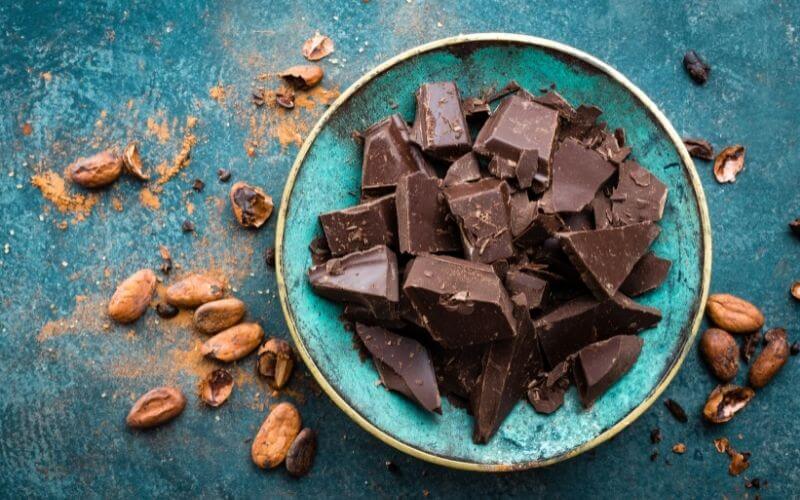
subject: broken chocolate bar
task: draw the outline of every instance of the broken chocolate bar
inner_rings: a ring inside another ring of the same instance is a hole
[[[512,256],[514,252],[511,232],[509,187],[505,182],[492,179],[484,179],[477,182],[453,186],[445,189],[445,193],[450,211],[458,223],[464,252],[469,260],[485,263],[489,263]]]
[[[570,381],[570,374],[571,364],[566,361],[562,361],[555,366],[550,372],[543,373],[530,382],[527,395],[530,402],[537,413],[546,414],[550,414],[554,412],[563,405],[565,393],[569,387]]]
[[[560,233],[559,237],[564,250],[587,286],[599,298],[613,296],[627,277],[634,266],[646,252],[659,233],[661,228],[649,222],[614,228]]]
[[[477,156],[473,152],[469,152],[456,160],[451,164],[447,170],[444,180],[444,186],[448,187],[475,181],[480,180],[481,176],[480,167]]]
[[[574,377],[581,402],[585,408],[590,408],[598,398],[626,373],[630,370],[638,358],[643,344],[642,339],[636,336],[620,335],[585,347],[578,352],[573,371]]]
[[[619,181],[611,196],[613,225],[626,225],[641,222],[658,222],[662,217],[667,196],[667,187],[646,169],[634,161],[626,161],[619,167]]]
[[[469,124],[475,126],[482,125],[489,117],[491,113],[491,109],[488,102],[482,99],[474,97],[466,98],[462,103],[462,108]]]
[[[362,166],[362,191],[369,194],[376,193],[382,194],[393,190],[400,179],[407,174],[421,171],[431,176],[435,176],[435,172],[424,158],[416,145],[411,142],[407,125],[399,115],[393,115],[373,125],[364,132],[364,150]]]
[[[517,270],[511,270],[505,274],[505,285],[511,295],[520,294],[524,296],[528,309],[532,310],[540,308],[546,296],[548,287],[546,281],[533,275]]]
[[[478,154],[488,157],[498,156],[516,162],[523,151],[537,151],[539,164],[549,165],[559,125],[558,111],[537,103],[523,95],[513,95],[501,103],[479,132],[473,147]]]
[[[620,291],[630,297],[641,295],[658,287],[664,282],[671,266],[671,261],[660,258],[651,252],[647,252],[636,264],[628,276],[620,287]]]
[[[657,309],[641,305],[621,293],[617,293],[615,296],[601,302],[595,313],[594,326],[597,340],[603,340],[618,335],[633,335],[656,325],[661,319],[661,312]]]
[[[549,366],[553,367],[573,353],[598,339],[594,326],[595,312],[599,305],[598,301],[592,297],[579,297],[562,305],[537,320],[535,324],[542,350]]]
[[[468,399],[472,390],[475,386],[483,368],[483,357],[489,343],[459,349],[445,350],[433,359],[440,387],[442,391],[456,396],[463,399]]]
[[[472,394],[472,408],[475,421],[473,439],[474,443],[487,443],[497,430],[502,422],[520,399],[532,373],[536,373],[542,369],[541,355],[537,344],[536,333],[523,297],[515,303],[514,315],[517,322],[517,335],[511,339],[494,342],[489,347],[480,379]]]
[[[438,179],[429,177],[423,173],[418,172],[402,177],[398,183],[396,193],[397,223],[399,238],[399,248],[401,253],[416,255],[423,253],[453,252],[461,248],[456,227],[448,217],[448,211]]]
[[[553,158],[552,167],[552,199],[553,207],[556,212],[580,212],[593,200],[600,187],[613,175],[616,170],[615,166],[595,151],[586,147],[575,139],[569,138],[560,145]]]
[[[356,332],[363,343],[372,356],[385,387],[403,394],[427,410],[433,412],[440,413],[441,401],[432,362],[426,349],[418,341],[394,333],[381,327],[356,324]]]
[[[424,325],[436,342],[448,349],[458,348],[513,337],[516,333],[516,323],[513,316],[513,305],[500,280],[491,266],[446,256],[422,255],[413,260],[408,266],[403,289]]]
[[[452,161],[470,151],[472,143],[464,113],[458,89],[453,82],[424,83],[416,93],[417,106],[416,111],[416,118],[412,129],[415,142],[420,146],[423,152],[437,159]]]
[[[537,216],[537,211],[538,205],[536,201],[531,201],[526,191],[520,191],[511,195],[510,202],[511,233],[513,238],[516,238],[526,231]]]
[[[308,273],[310,282],[316,293],[332,300],[353,303],[363,305],[377,318],[392,316],[399,300],[398,268],[396,256],[387,246],[377,246],[369,250],[353,253],[343,257],[331,259],[323,264],[312,266]]]
[[[349,253],[366,250],[378,245],[394,246],[397,241],[397,218],[395,210],[395,195],[388,195],[346,209],[330,212],[320,215],[319,219],[333,257],[341,256]]]

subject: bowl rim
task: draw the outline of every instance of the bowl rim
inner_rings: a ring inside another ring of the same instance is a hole
[[[712,262],[712,241],[708,209],[703,188],[693,162],[680,137],[664,114],[648,96],[621,73],[596,57],[566,44],[534,36],[506,33],[474,33],[439,39],[407,50],[387,60],[361,76],[337,98],[315,124],[300,148],[286,180],[279,209],[275,243],[276,255],[276,275],[281,306],[291,335],[302,359],[317,382],[334,403],[349,417],[365,430],[383,442],[409,455],[428,462],[455,469],[486,472],[501,472],[542,467],[557,463],[579,455],[614,437],[651,407],[675,377],[693,344],[702,319],[709,290]],[[698,207],[703,248],[700,301],[691,324],[691,329],[674,363],[647,397],[619,421],[590,440],[562,454],[545,459],[513,464],[481,463],[455,459],[433,454],[403,442],[374,425],[347,403],[324,377],[308,352],[296,325],[290,306],[282,262],[284,236],[289,204],[297,176],[309,150],[320,132],[333,114],[355,93],[373,79],[399,63],[421,54],[446,47],[471,42],[498,42],[530,45],[566,54],[589,64],[623,86],[638,99],[666,132],[678,152],[691,184]]]

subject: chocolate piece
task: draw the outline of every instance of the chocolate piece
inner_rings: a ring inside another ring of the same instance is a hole
[[[596,127],[596,120],[602,114],[602,110],[595,106],[589,106],[581,104],[576,110],[574,115],[568,120],[565,126],[561,127],[559,135],[559,141],[571,137],[585,142],[587,138]]]
[[[400,178],[407,174],[421,171],[435,178],[435,173],[422,156],[417,146],[410,141],[409,131],[406,124],[399,115],[393,115],[369,127],[364,133],[364,150],[362,168],[362,191],[369,193],[382,193],[393,190]]]
[[[422,151],[434,158],[452,161],[469,151],[472,145],[457,86],[452,82],[424,83],[416,93],[417,106],[416,111],[416,117],[413,127],[414,140],[421,147]]]
[[[309,251],[311,255],[313,264],[322,264],[331,258],[331,253],[326,240],[325,236],[319,236],[313,240],[309,245]]]
[[[448,349],[458,348],[513,337],[516,333],[516,325],[513,315],[513,305],[500,280],[490,266],[445,256],[421,255],[409,263],[403,289],[418,314],[422,323],[436,342]]]
[[[585,347],[578,352],[573,372],[581,402],[585,408],[590,408],[599,397],[631,369],[638,358],[643,342],[638,336],[620,335]]]
[[[398,305],[399,297],[398,267],[395,254],[387,246],[377,246],[369,250],[353,253],[343,257],[331,259],[323,264],[312,266],[309,271],[309,281],[317,294],[335,301],[349,302],[365,306],[376,317],[381,318],[390,316]]]
[[[549,164],[559,126],[558,111],[537,103],[526,97],[519,95],[513,95],[501,103],[495,112],[487,121],[478,134],[473,148],[478,154],[488,157],[496,155],[516,162],[523,151],[538,151],[539,163],[545,166]]]
[[[553,367],[565,359],[571,354],[597,340],[597,336],[594,326],[595,313],[600,303],[592,297],[579,297],[564,304],[537,320],[535,324],[543,354],[549,366]]]
[[[444,189],[449,207],[459,226],[462,243],[466,257],[470,260],[485,263],[489,263],[512,256],[514,252],[511,232],[509,187],[505,182],[492,179],[484,179],[474,183],[458,185]]]
[[[473,388],[477,383],[483,367],[483,357],[487,349],[487,344],[472,346],[461,349],[446,350],[434,358],[434,363],[440,388],[444,392],[451,394],[463,399],[468,399]]]
[[[461,246],[455,225],[449,220],[448,211],[440,185],[440,180],[429,177],[420,171],[403,177],[398,183],[396,192],[397,222],[400,252],[407,254],[450,252],[460,250]]]
[[[515,173],[518,185],[522,189],[528,189],[533,185],[535,177],[540,189],[546,189],[550,174],[546,171],[540,173],[540,167],[538,159],[538,151],[526,151],[521,152],[516,166]]]
[[[469,152],[456,160],[451,164],[446,173],[444,180],[444,186],[448,187],[475,181],[480,180],[481,176],[480,167],[477,156],[473,152]]]
[[[660,286],[665,280],[671,266],[671,261],[660,258],[651,252],[647,252],[635,265],[619,289],[623,293],[631,297],[639,296]]]
[[[609,161],[617,165],[621,164],[631,153],[631,148],[620,144],[619,143],[616,135],[604,130],[601,133],[601,143],[596,147],[596,151]]]
[[[618,292],[615,296],[600,303],[595,312],[594,325],[597,340],[603,340],[618,335],[635,335],[641,331],[655,326],[661,319],[661,312],[657,309],[641,305],[622,294]]]
[[[491,113],[491,109],[488,102],[482,99],[474,97],[466,99],[462,102],[462,108],[469,124],[474,125],[481,125],[488,119]]]
[[[522,304],[516,303],[514,311],[518,332],[515,338],[498,341],[491,344],[487,353],[481,377],[471,397],[475,426],[472,439],[476,443],[487,443],[520,399],[529,380],[529,374],[538,372],[543,367],[535,330],[523,300]]]
[[[484,100],[490,103],[494,101],[521,90],[520,86],[515,80],[511,80],[503,87],[499,90],[493,92],[488,95]]]
[[[553,158],[552,169],[552,199],[553,207],[556,212],[579,212],[592,201],[601,185],[612,176],[616,170],[613,164],[604,159],[600,154],[586,147],[576,140],[570,138],[561,143]]]
[[[619,167],[619,178],[618,185],[611,195],[613,220],[614,225],[626,225],[641,222],[658,222],[662,217],[667,196],[667,187],[647,170],[634,161],[626,161]]]
[[[490,174],[502,180],[506,180],[514,178],[516,174],[517,162],[516,160],[509,159],[496,155],[489,161],[488,170]]]
[[[529,384],[527,396],[529,401],[537,413],[546,414],[550,414],[554,412],[563,405],[564,400],[564,396],[570,384],[570,379],[571,363],[566,361],[562,361],[555,366],[551,371],[538,376]]]
[[[388,195],[358,205],[341,210],[326,213],[319,216],[320,221],[330,249],[333,256],[337,257],[354,252],[366,250],[378,245],[395,246],[397,242],[397,218],[395,210],[395,195]]]
[[[570,213],[566,214],[562,217],[564,222],[565,230],[570,231],[582,231],[594,229],[594,215],[593,211],[587,211],[586,210],[576,213]]]
[[[595,196],[590,205],[594,218],[594,225],[595,229],[604,229],[610,227],[613,219],[612,210],[612,203],[610,197],[605,194],[605,189],[600,189]]]
[[[537,210],[531,223],[517,236],[515,236],[515,244],[523,248],[532,248],[537,247],[549,238],[556,234],[564,228],[563,220],[556,214],[543,213],[541,210],[541,199],[537,205]]]
[[[399,308],[395,308],[388,314],[382,317],[376,317],[368,307],[359,304],[351,303],[346,303],[342,312],[342,318],[353,323],[361,323],[372,326],[379,326],[390,329],[397,330],[403,330],[407,325],[406,321],[400,316]]]
[[[511,295],[522,294],[525,298],[528,309],[533,310],[539,308],[542,304],[547,292],[547,282],[540,278],[527,273],[515,270],[511,270],[506,273],[505,280],[505,285]]]
[[[511,195],[510,202],[510,211],[511,229],[512,237],[516,238],[526,231],[537,216],[537,203],[530,200],[526,191],[521,191]]]
[[[432,362],[426,349],[417,341],[394,333],[381,327],[356,324],[356,332],[363,343],[372,356],[385,387],[403,394],[427,410],[433,412],[440,413],[441,401]]]
[[[584,282],[598,298],[613,296],[627,277],[634,266],[646,252],[659,233],[661,228],[651,223],[642,223],[616,228],[558,233],[563,248]]]

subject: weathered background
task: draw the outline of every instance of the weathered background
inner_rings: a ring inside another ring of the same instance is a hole
[[[582,496],[786,497],[797,494],[800,471],[796,421],[800,406],[794,382],[800,373],[796,357],[741,415],[724,427],[709,427],[699,420],[699,411],[714,383],[694,351],[665,395],[681,402],[692,415],[688,424],[675,423],[660,402],[612,441],[576,459],[542,470],[503,475],[483,475],[447,470],[408,458],[372,438],[344,416],[300,369],[287,391],[273,395],[252,373],[252,358],[237,367],[235,396],[219,410],[209,410],[196,403],[193,386],[212,365],[200,360],[186,314],[164,323],[152,312],[131,327],[108,325],[103,308],[117,281],[142,266],[159,266],[158,244],[166,244],[178,266],[168,280],[194,270],[224,276],[270,335],[286,336],[272,271],[264,264],[263,251],[273,243],[275,217],[259,232],[239,230],[229,213],[226,185],[216,180],[217,168],[231,169],[234,178],[263,185],[277,200],[299,144],[327,102],[369,68],[408,47],[457,33],[501,31],[531,34],[571,44],[609,62],[650,95],[682,134],[704,136],[718,146],[740,142],[748,148],[746,169],[735,185],[717,186],[706,163],[697,162],[710,204],[715,246],[712,290],[739,294],[761,305],[769,326],[786,326],[793,340],[800,339],[797,305],[788,294],[789,283],[800,276],[797,243],[785,225],[798,214],[798,125],[800,78],[799,3],[778,1],[662,2],[655,1],[461,2],[384,1],[248,2],[107,1],[75,2],[6,1],[0,4],[0,351],[0,496],[173,496],[177,497],[360,496]],[[306,423],[320,432],[320,450],[311,476],[297,481],[281,470],[262,472],[249,462],[249,441],[272,403],[284,399],[298,403]],[[252,87],[278,88],[273,72],[303,61],[299,46],[318,29],[334,39],[337,51],[324,61],[326,80],[290,113],[250,104]],[[64,169],[75,157],[137,138],[153,180],[145,186],[127,177],[100,194],[88,194],[62,182]],[[175,423],[154,432],[132,433],[122,423],[133,396],[161,383],[177,383],[191,398],[186,412]],[[752,454],[750,469],[735,479],[727,474],[727,458],[714,452],[712,440],[722,435]],[[714,68],[706,87],[693,86],[681,68],[682,53],[691,47],[705,55]],[[183,147],[191,148],[191,163],[179,171],[170,167]],[[745,478],[768,480],[759,491],[744,488]],[[197,224],[196,234],[184,234],[179,227],[186,218]],[[649,432],[660,426],[665,441],[651,446]],[[686,443],[688,452],[680,457],[669,450],[677,441]],[[197,177],[207,184],[200,194],[190,188]],[[386,469],[386,460],[397,464],[397,474]]]

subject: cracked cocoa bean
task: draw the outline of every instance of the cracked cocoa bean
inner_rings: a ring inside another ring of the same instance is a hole
[[[765,335],[766,345],[759,354],[751,366],[749,374],[749,382],[751,386],[757,389],[765,386],[777,374],[787,361],[790,354],[790,348],[785,330],[781,328],[775,328],[768,331]]]

